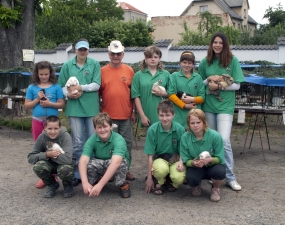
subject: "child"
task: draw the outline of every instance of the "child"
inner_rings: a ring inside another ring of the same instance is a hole
[[[64,96],[61,87],[57,84],[57,81],[54,70],[50,62],[44,61],[36,63],[35,67],[33,71],[32,79],[32,83],[28,88],[26,93],[25,106],[26,110],[32,109],[32,135],[35,142],[42,131],[44,129],[45,121],[46,117],[53,115],[58,115],[58,109],[63,109],[65,106]],[[44,188],[45,184],[40,180],[36,185],[37,188]]]
[[[33,169],[37,176],[42,179],[45,185],[47,185],[47,189],[43,196],[46,198],[50,198],[55,197],[56,191],[59,187],[59,183],[55,179],[54,174],[58,174],[62,181],[64,188],[64,197],[69,197],[73,196],[73,190],[72,181],[74,174],[75,161],[75,157],[73,156],[71,135],[70,135],[65,127],[61,127],[61,123],[60,119],[56,116],[48,116],[46,119],[45,127],[43,132],[38,138],[33,148],[28,155],[28,162],[34,165]],[[58,143],[64,152],[64,155],[59,149],[48,151],[46,146],[48,142]]]
[[[184,166],[180,157],[179,156],[179,150],[180,138],[185,131],[184,127],[177,123],[173,121],[174,114],[174,110],[173,103],[169,100],[162,100],[157,107],[157,111],[160,122],[154,123],[148,130],[144,149],[144,153],[148,155],[148,173],[146,181],[146,192],[148,193],[152,190],[155,195],[162,195],[164,191],[165,178],[166,180],[166,187],[168,191],[172,192],[176,190],[180,184],[182,184],[185,178],[185,173]]]
[[[225,163],[224,151],[223,142],[222,138],[220,134],[214,130],[209,128],[206,121],[206,117],[203,111],[199,109],[193,109],[188,113],[187,120],[188,128],[188,132],[183,134],[181,138],[180,151],[181,157],[183,161],[187,166],[186,175],[186,180],[188,184],[192,187],[192,196],[201,196],[201,179],[211,179],[213,184],[212,186],[210,200],[215,202],[220,200],[220,191],[219,187],[221,186],[225,179],[226,172],[224,163]],[[199,154],[205,151],[209,152],[210,156],[204,159],[199,159]]]
[[[200,75],[194,72],[195,61],[195,57],[193,53],[189,51],[184,51],[180,57],[180,62],[181,70],[173,73],[170,77],[169,91],[169,99],[175,103],[174,107],[175,113],[174,121],[182,125],[186,130],[187,126],[185,119],[190,109],[195,108],[201,108],[201,104],[204,102],[205,96],[205,89],[203,81]],[[179,92],[178,91],[186,93],[192,96],[181,97],[181,100],[175,95]]]
[[[88,139],[85,145],[79,161],[79,169],[84,193],[90,196],[99,196],[100,192],[107,182],[114,179],[115,181],[115,185],[120,188],[120,194],[122,198],[127,198],[131,196],[130,186],[128,182],[126,182],[126,176],[130,162],[129,154],[127,150],[126,143],[123,137],[119,134],[112,131],[112,123],[111,119],[107,113],[103,112],[94,117],[93,122],[96,133]]]
[[[148,127],[152,124],[159,121],[156,111],[155,112],[156,107],[163,97],[166,98],[168,97],[168,93],[160,89],[158,90],[152,89],[154,83],[167,89],[169,81],[169,71],[163,70],[161,61],[162,54],[161,50],[155,46],[150,46],[145,49],[144,53],[145,59],[141,63],[141,70],[136,73],[132,81],[131,91],[131,95],[134,100],[136,108],[140,116],[141,123],[143,127]]]

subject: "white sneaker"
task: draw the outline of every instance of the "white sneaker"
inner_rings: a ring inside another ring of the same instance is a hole
[[[240,191],[242,188],[241,187],[236,180],[231,181],[226,183],[230,188],[231,186],[232,190],[236,191]]]

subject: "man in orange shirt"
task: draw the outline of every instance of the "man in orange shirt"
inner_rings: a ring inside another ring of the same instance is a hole
[[[131,85],[134,74],[133,69],[129,66],[121,62],[124,56],[124,46],[122,46],[121,42],[117,40],[113,40],[108,47],[108,53],[110,60],[109,64],[101,68],[101,84],[99,94],[102,100],[101,112],[107,112],[111,118],[114,124],[118,125],[118,133],[123,136],[126,142],[128,151],[131,159],[132,139],[132,125],[136,120],[135,106],[131,98]],[[126,180],[134,180],[135,178],[129,171],[126,176]]]

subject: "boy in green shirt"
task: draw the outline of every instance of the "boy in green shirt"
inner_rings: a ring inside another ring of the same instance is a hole
[[[130,160],[125,141],[123,137],[117,133],[112,132],[112,121],[107,113],[103,112],[98,114],[93,120],[94,126],[96,133],[88,139],[85,145],[79,161],[79,169],[84,193],[90,196],[99,196],[100,192],[107,182],[114,179],[115,185],[119,187],[121,191],[120,193],[121,197],[126,198],[131,197],[130,187],[129,183],[125,181],[128,170],[128,165],[130,164]]]
[[[150,126],[147,133],[146,141],[144,149],[144,153],[148,155],[148,174],[146,180],[146,192],[148,193],[152,190],[155,195],[159,195],[163,194],[164,190],[164,183],[166,186],[168,191],[175,191],[181,183],[182,184],[185,178],[185,173],[184,166],[180,157],[179,156],[179,150],[180,138],[185,132],[184,127],[177,123],[173,121],[174,113],[174,107],[172,101],[168,100],[163,100],[158,104],[157,109],[158,115],[160,122],[157,122]],[[182,163],[178,163],[179,160]]]

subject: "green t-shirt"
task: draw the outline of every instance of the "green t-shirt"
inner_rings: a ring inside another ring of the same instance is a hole
[[[103,142],[97,134],[92,135],[86,142],[83,150],[82,155],[89,156],[87,157],[92,158],[94,157],[98,159],[105,160],[111,159],[113,155],[117,155],[122,157],[123,158],[127,159],[127,160],[130,166],[130,159],[125,140],[124,139],[121,135],[115,132],[112,132],[110,137],[108,141],[107,142]]]
[[[170,75],[169,89],[168,90],[169,95],[178,93],[177,92],[177,91],[181,91],[189,94],[193,97],[199,96],[205,99],[205,87],[203,81],[203,80],[200,75],[194,72],[192,74],[190,78],[191,79],[189,79],[182,74],[181,70],[178,72],[174,72],[174,73]],[[187,124],[186,119],[189,112],[189,109],[182,109],[176,105],[174,103],[175,115],[173,120],[184,126],[185,130],[187,128]],[[197,108],[201,109],[201,104],[197,104]]]
[[[155,82],[158,82],[160,86],[161,86],[165,87],[166,91],[167,91],[169,83],[169,72],[165,70],[158,70],[154,76],[150,73],[148,69],[145,69],[144,72],[140,71],[137,72],[134,77],[132,81],[131,94],[132,99],[139,97],[141,102],[144,113],[149,120],[150,120],[150,124],[154,124],[154,123],[159,121],[157,113],[157,106],[162,99],[162,98],[151,93],[152,87]]]
[[[222,138],[220,134],[216,131],[212,129],[208,128],[207,129],[204,134],[204,136],[202,140],[197,140],[193,132],[191,131],[184,133],[181,138],[180,149],[180,155],[182,159],[182,160],[185,164],[188,160],[192,160],[195,158],[197,159],[200,153],[204,151],[208,151],[210,153],[211,157],[217,157],[222,165],[225,161],[224,154],[224,147]]]
[[[93,83],[101,84],[100,67],[99,62],[87,57],[85,64],[81,67],[77,66],[76,61],[76,56],[74,58],[66,62],[62,67],[58,80],[58,84],[62,87],[64,87],[67,81],[70,77],[75,76],[78,80],[80,85],[84,85],[88,84]],[[99,98],[98,91],[93,92],[84,92],[80,98],[76,99],[68,99],[67,104],[65,108],[65,116],[86,117],[96,116],[99,112]]]
[[[245,81],[240,64],[237,58],[233,56],[232,60],[227,68],[220,66],[219,63],[220,62],[218,58],[214,58],[212,65],[208,65],[206,58],[202,59],[199,65],[198,72],[204,80],[210,76],[214,75],[218,75],[227,74],[233,77],[235,83],[240,83]],[[222,91],[221,89],[220,96],[223,101],[219,101],[213,94],[207,94],[209,90],[209,86],[207,84],[206,89],[206,95],[204,104],[202,106],[202,110],[206,112],[230,114],[234,114],[235,102],[235,90],[228,90]]]
[[[144,153],[149,155],[160,154],[168,153],[169,154],[179,153],[179,149],[181,136],[185,133],[185,129],[179,124],[173,121],[172,122],[171,131],[167,132],[162,128],[161,122],[157,122],[148,128],[144,150]]]

